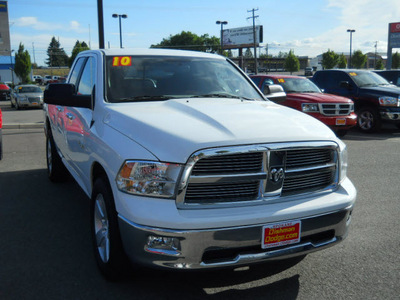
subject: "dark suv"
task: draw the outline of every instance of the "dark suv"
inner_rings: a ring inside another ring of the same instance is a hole
[[[400,70],[383,70],[381,71],[374,71],[374,72],[383,77],[390,82],[400,87]]]
[[[317,85],[327,93],[339,95],[350,98],[354,101],[357,117],[357,123],[360,129],[365,132],[372,132],[380,129],[382,122],[392,122],[400,129],[400,88],[390,84],[387,80],[371,71],[361,70],[323,70],[315,73],[312,79]]]

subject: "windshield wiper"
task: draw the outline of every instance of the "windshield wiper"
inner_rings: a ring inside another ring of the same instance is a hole
[[[241,96],[231,95],[233,94],[217,93],[212,93],[212,94],[194,95],[187,98],[230,98],[235,99],[252,100],[256,100],[254,99]]]
[[[132,97],[120,98],[119,97],[118,102],[128,102],[145,101],[160,101],[165,100],[176,99],[177,97],[163,95],[153,96],[145,95],[141,95],[143,96],[136,96]]]
[[[360,87],[364,87],[371,86],[373,87],[378,85],[374,83],[368,83],[366,84],[360,85]]]

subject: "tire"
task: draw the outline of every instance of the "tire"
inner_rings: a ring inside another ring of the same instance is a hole
[[[127,257],[123,249],[118,223],[118,217],[115,208],[114,199],[109,182],[104,176],[96,179],[94,184],[91,202],[91,229],[94,254],[96,261],[98,267],[105,278],[110,281],[117,281],[126,273],[129,262]]]
[[[341,129],[343,130],[339,130],[335,131],[336,136],[340,138],[344,137],[347,133],[349,131],[347,130]]]
[[[369,133],[378,131],[381,127],[381,120],[378,114],[374,108],[370,107],[364,107],[357,111],[357,124],[360,130],[363,132]]]
[[[17,101],[16,102],[15,106],[16,110],[20,110],[20,108]]]
[[[56,149],[55,143],[50,129],[49,128],[46,138],[46,158],[48,177],[52,182],[60,182],[65,180],[67,176],[68,172],[63,163]]]

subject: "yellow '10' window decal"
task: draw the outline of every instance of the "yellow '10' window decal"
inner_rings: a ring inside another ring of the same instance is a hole
[[[349,73],[350,76],[357,76],[357,73],[353,72]]]
[[[130,66],[132,65],[132,61],[131,57],[127,56],[119,57],[121,56],[115,56],[117,57],[113,57],[113,64],[111,64],[115,67],[120,66]]]
[[[285,81],[285,80],[281,78],[279,79],[278,80],[279,83],[284,83]]]

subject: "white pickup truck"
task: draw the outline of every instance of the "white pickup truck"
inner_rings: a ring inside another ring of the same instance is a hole
[[[345,144],[327,127],[316,119],[269,101],[237,66],[225,57],[197,52],[153,49],[140,50],[87,50],[77,56],[66,83],[49,85],[45,91],[45,123],[48,175],[51,181],[62,180],[67,170],[91,199],[91,221],[94,251],[99,268],[107,278],[116,278],[128,261],[145,265],[177,269],[198,269],[237,266],[299,256],[334,245],[346,237],[356,196],[356,190],[347,176],[347,152]]]

